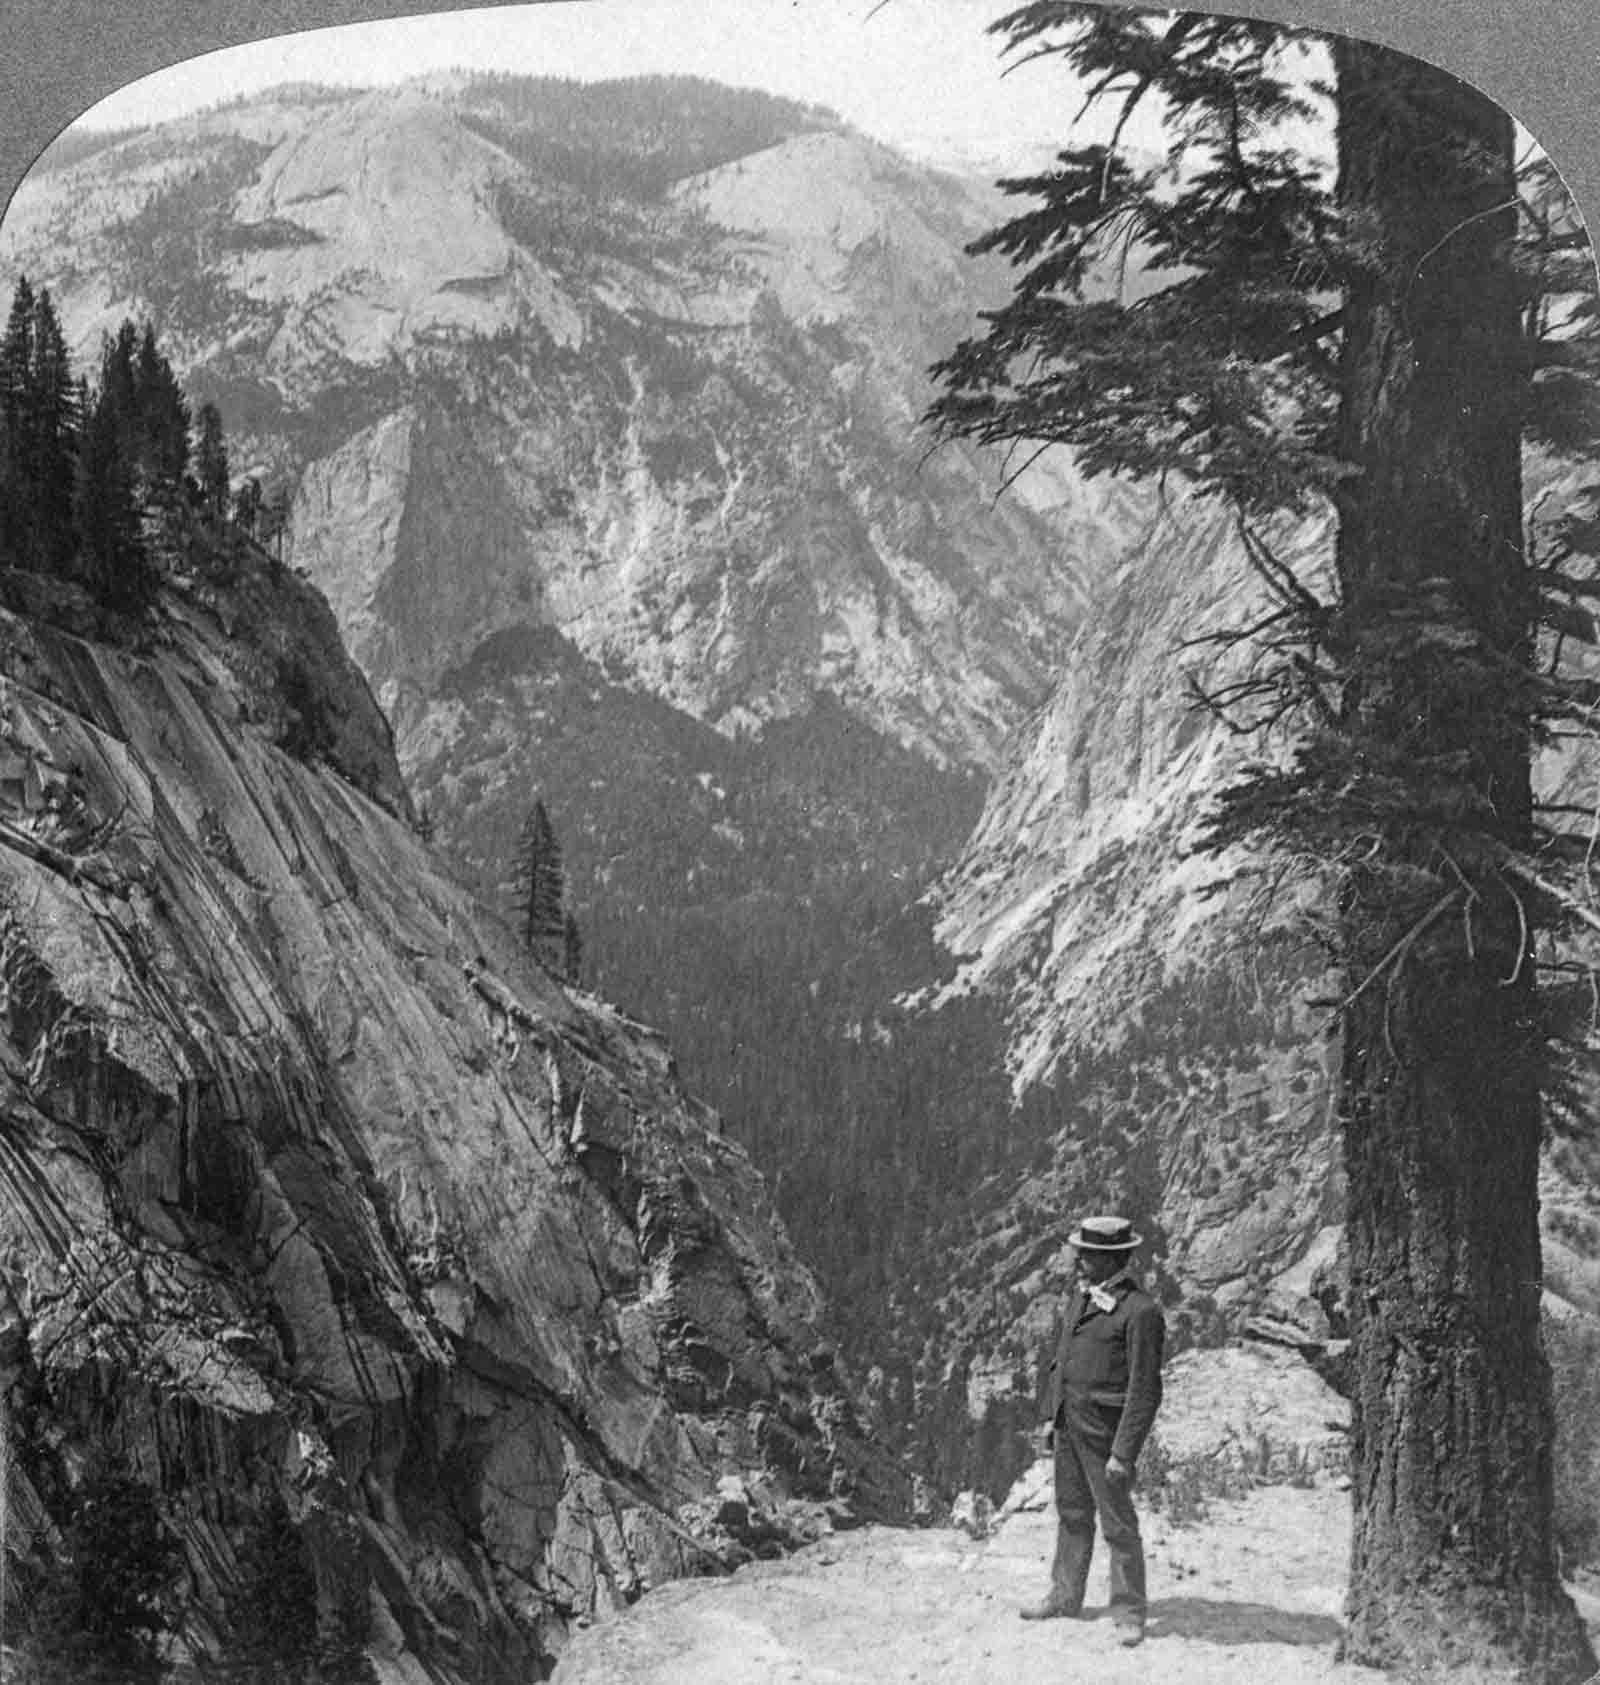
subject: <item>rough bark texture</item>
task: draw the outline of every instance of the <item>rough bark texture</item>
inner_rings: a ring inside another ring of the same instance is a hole
[[[1539,1328],[1541,1277],[1537,1192],[1540,1098],[1529,926],[1494,857],[1528,843],[1530,734],[1511,674],[1526,663],[1532,621],[1522,555],[1518,395],[1523,376],[1506,246],[1514,229],[1511,119],[1454,78],[1357,43],[1336,48],[1340,101],[1340,190],[1364,266],[1347,300],[1343,455],[1363,471],[1343,500],[1338,558],[1351,672],[1346,723],[1373,808],[1366,863],[1352,872],[1341,919],[1351,988],[1363,987],[1347,1016],[1341,1107],[1348,1175],[1356,1501],[1347,1644],[1355,1660],[1457,1664],[1478,1655],[1526,1665],[1542,1681],[1580,1681],[1596,1662],[1560,1580],[1552,1539],[1552,1408]]]

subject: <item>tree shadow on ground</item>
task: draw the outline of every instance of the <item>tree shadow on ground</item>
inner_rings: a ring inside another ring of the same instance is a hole
[[[1227,1601],[1196,1597],[1176,1597],[1151,1601],[1148,1612],[1148,1632],[1151,1637],[1172,1635],[1208,1642],[1232,1644],[1267,1643],[1313,1646],[1336,1643],[1342,1632],[1341,1624],[1336,1618],[1307,1612],[1285,1610],[1267,1604],[1245,1601]]]

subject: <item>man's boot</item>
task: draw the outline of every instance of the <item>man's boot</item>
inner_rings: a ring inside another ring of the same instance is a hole
[[[1042,1602],[1018,1611],[1024,1620],[1080,1619],[1094,1541],[1092,1510],[1086,1528],[1063,1526],[1058,1522],[1055,1549],[1051,1565],[1050,1588]]]
[[[1081,1617],[1081,1608],[1053,1597],[1048,1597],[1041,1603],[1022,1608],[1019,1612],[1021,1619],[1034,1621],[1065,1618],[1069,1619]]]

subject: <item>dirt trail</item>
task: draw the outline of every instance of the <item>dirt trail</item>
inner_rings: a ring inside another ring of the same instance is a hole
[[[678,1583],[653,1592],[631,1610],[579,1635],[555,1671],[554,1685],[939,1685],[1024,1685],[1035,1680],[1092,1679],[1099,1685],[1232,1685],[1241,1680],[1271,1680],[1276,1685],[1357,1685],[1389,1676],[1334,1661],[1346,1565],[1349,1495],[1333,1485],[1261,1488],[1233,1502],[1216,1502],[1204,1522],[1174,1531],[1157,1516],[1146,1519],[1152,1605],[1146,1643],[1134,1651],[1119,1648],[1107,1610],[1103,1552],[1090,1579],[1089,1620],[1023,1623],[1016,1610],[1042,1593],[1053,1534],[1053,1514],[1037,1509],[1007,1516],[988,1539],[976,1541],[953,1529],[910,1531],[876,1528],[835,1536],[780,1562],[755,1564],[726,1579]],[[1579,1592],[1579,1602],[1593,1628],[1600,1629],[1600,1596]]]
[[[1348,1536],[1348,1495],[1330,1486],[1266,1488],[1215,1507],[1205,1523],[1175,1531],[1153,1516],[1146,1523],[1152,1602],[1147,1640],[1137,1651],[1120,1649],[1107,1613],[1104,1554],[1090,1580],[1089,1620],[1023,1623],[1016,1610],[1043,1593],[1054,1517],[1041,1509],[1011,1515],[984,1541],[951,1529],[908,1531],[874,1528],[833,1537],[782,1562],[756,1564],[725,1580],[686,1582],[653,1592],[629,1612],[579,1635],[553,1675],[559,1685],[949,1685],[983,1685],[1079,1677],[1110,1685],[1161,1679],[1164,1685],[1231,1685],[1239,1679],[1271,1679],[1278,1685],[1327,1680],[1352,1685],[1384,1675],[1334,1663]]]
[[[1023,1623],[1017,1610],[1044,1594],[1054,1535],[1049,1462],[1041,1459],[1018,1483],[997,1527],[981,1541],[953,1528],[906,1530],[874,1528],[834,1535],[784,1561],[751,1565],[729,1578],[678,1583],[653,1591],[631,1609],[579,1634],[554,1672],[555,1685],[958,1685],[1015,1685],[1080,1679],[1100,1685],[1231,1685],[1241,1680],[1287,1685],[1360,1685],[1390,1676],[1334,1662],[1347,1570],[1350,1512],[1343,1466],[1347,1405],[1291,1353],[1242,1347],[1182,1353],[1169,1366],[1159,1434],[1172,1468],[1215,1472],[1225,1465],[1270,1467],[1283,1484],[1257,1486],[1238,1500],[1211,1499],[1201,1520],[1177,1529],[1143,1505],[1152,1604],[1146,1642],[1135,1650],[1120,1649],[1106,1608],[1107,1576],[1103,1548],[1091,1573],[1087,1620]],[[1600,1640],[1600,1581],[1577,1600]],[[1291,1471],[1312,1472],[1316,1485],[1286,1483]]]

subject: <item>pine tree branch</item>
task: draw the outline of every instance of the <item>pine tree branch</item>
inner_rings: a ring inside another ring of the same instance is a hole
[[[1013,473],[1008,464],[1020,441],[1014,441],[1003,460],[1002,477],[991,502],[997,504],[1002,496],[1045,454],[1052,448],[1052,443],[1047,441],[1039,445]]]
[[[1447,892],[1398,939],[1358,985],[1340,1003],[1328,1021],[1327,1028],[1331,1031],[1370,986],[1391,967],[1397,969],[1410,949],[1431,926],[1461,899],[1461,889],[1453,888]],[[1595,924],[1600,929],[1600,919]]]
[[[1497,875],[1505,885],[1517,910],[1519,925],[1519,938],[1516,953],[1516,959],[1510,975],[1502,979],[1502,986],[1509,987],[1515,986],[1522,974],[1528,957],[1530,926],[1526,905],[1511,884],[1504,871],[1497,868]]]
[[[1249,624],[1194,634],[1180,640],[1178,648],[1219,647],[1229,649],[1262,639],[1267,632],[1279,625],[1296,622],[1297,610],[1293,604],[1282,603],[1257,621]],[[1280,648],[1283,640],[1270,647]]]
[[[1423,268],[1448,243],[1477,222],[1518,209],[1522,201],[1515,195],[1505,201],[1485,208],[1459,221],[1443,235],[1416,260],[1407,288],[1407,294],[1420,278]]]
[[[1600,914],[1585,906],[1560,886],[1522,863],[1512,863],[1508,869],[1532,887],[1537,889],[1578,920],[1596,931],[1600,931]]]
[[[1320,625],[1326,618],[1327,608],[1273,552],[1268,544],[1253,530],[1243,511],[1236,511],[1236,524],[1247,559],[1267,584],[1283,601],[1305,617],[1311,628]]]

